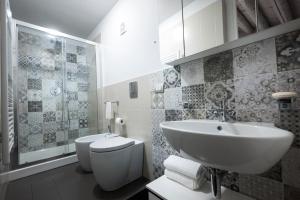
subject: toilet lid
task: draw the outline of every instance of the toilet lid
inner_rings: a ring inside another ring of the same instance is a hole
[[[134,144],[135,143],[133,139],[126,138],[120,137],[114,137],[112,138],[108,138],[101,140],[93,142],[90,146],[90,150],[93,152],[97,152],[97,153],[113,151],[125,148],[130,146]]]

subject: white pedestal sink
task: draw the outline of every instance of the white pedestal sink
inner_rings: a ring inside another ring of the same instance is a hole
[[[160,125],[169,143],[178,151],[182,151],[206,166],[223,170],[249,174],[258,174],[266,171],[279,161],[289,148],[293,140],[294,136],[291,132],[280,129],[275,127],[256,124],[244,123],[231,123],[208,120],[188,120],[186,121],[175,121],[163,122]]]

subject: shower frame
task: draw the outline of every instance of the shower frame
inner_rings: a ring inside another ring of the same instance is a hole
[[[95,50],[96,72],[97,73],[96,78],[96,101],[98,102],[102,100],[98,97],[102,97],[98,94],[98,88],[102,87],[101,86],[101,80],[100,57],[99,55],[100,51],[100,44],[95,42],[78,37],[67,34],[51,29],[32,24],[25,22],[19,20],[13,19],[13,28],[12,39],[14,43],[12,49],[13,47],[13,57],[12,64],[13,68],[17,67],[18,63],[17,58],[18,60],[18,26],[22,26],[28,28],[29,28],[47,33],[56,37],[60,37],[63,39],[69,39],[88,44],[94,46]],[[14,115],[15,126],[15,130],[14,135],[18,135],[18,130],[17,126],[18,122],[18,117],[16,113]],[[97,103],[97,129],[99,132],[99,120],[101,115],[99,113],[99,109],[98,105],[102,105]],[[62,156],[65,157],[75,152],[69,152],[65,149],[63,154],[58,156]],[[17,95],[16,92],[16,84],[14,84],[14,99],[16,100]],[[50,157],[50,158],[46,160],[54,160],[58,157]],[[17,108],[16,101],[14,101],[15,110],[15,112]],[[18,160],[20,159],[19,156],[20,156],[18,151]],[[32,162],[35,163],[41,163],[38,161],[36,162]],[[63,77],[63,82],[65,82],[64,78]],[[39,150],[42,151],[46,149],[44,149]],[[65,98],[63,94],[63,99]],[[16,140],[17,144],[19,143]],[[65,106],[64,103],[63,106]]]

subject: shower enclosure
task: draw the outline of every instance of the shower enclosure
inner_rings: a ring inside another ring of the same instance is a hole
[[[46,159],[71,153],[75,151],[74,140],[79,137],[97,133],[98,131],[98,120],[97,73],[97,66],[96,57],[97,44],[92,42],[44,28],[18,21],[16,24],[16,61],[13,67],[13,78],[15,106],[14,114],[15,128],[15,133],[17,145],[18,165],[40,161]]]

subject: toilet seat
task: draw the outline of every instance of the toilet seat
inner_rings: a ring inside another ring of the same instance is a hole
[[[98,153],[109,152],[118,150],[123,149],[130,146],[134,145],[135,143],[133,139],[120,137],[112,137],[114,138],[109,138],[101,140],[96,141],[91,144],[90,145],[90,151],[93,152]]]

